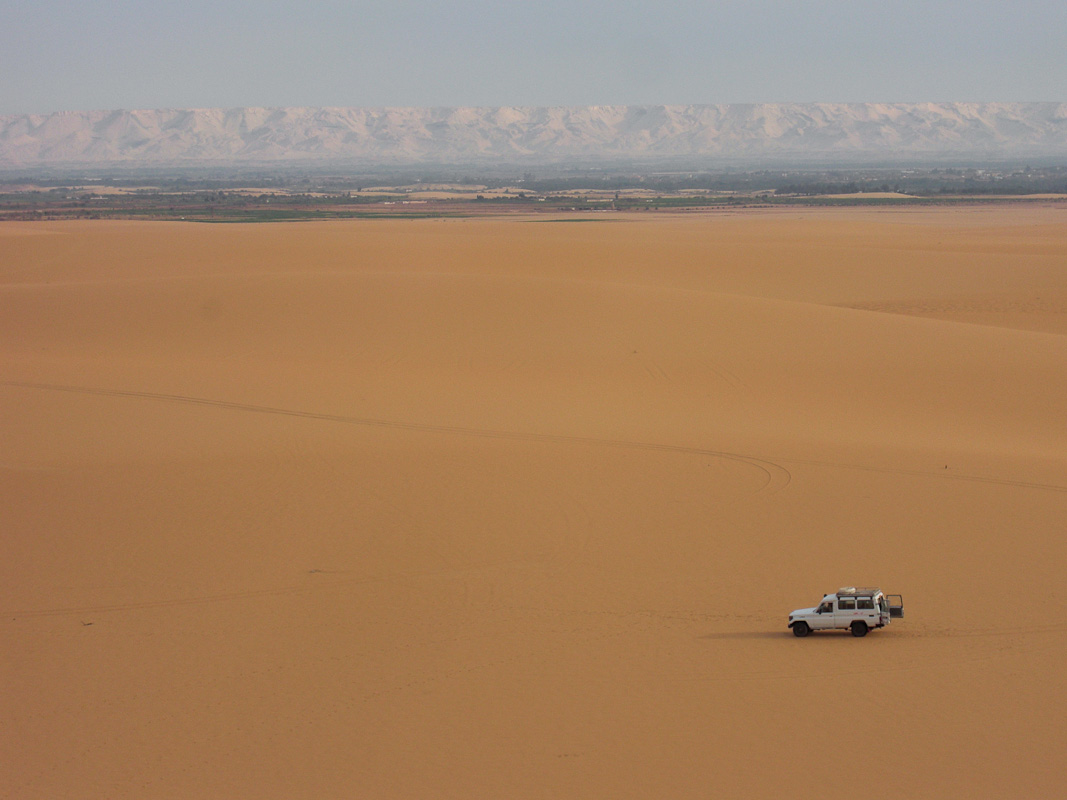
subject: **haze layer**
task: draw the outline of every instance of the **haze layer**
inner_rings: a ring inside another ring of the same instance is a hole
[[[0,494],[4,558],[0,564],[0,795],[8,797],[827,797],[1026,797],[1054,795],[1064,784],[1067,542],[1067,218],[1057,207],[988,210],[768,212],[737,215],[599,217],[582,223],[538,219],[394,220],[241,226],[164,223],[8,223],[0,228]],[[903,594],[906,618],[863,639],[830,633],[797,640],[785,629],[787,613],[849,583]]]

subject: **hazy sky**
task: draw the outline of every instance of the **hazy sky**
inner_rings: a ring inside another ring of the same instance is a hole
[[[1067,101],[1067,0],[707,0],[703,2],[558,0],[315,0],[303,3],[263,0],[0,0],[0,114],[124,108],[267,106],[461,106],[774,102]]]

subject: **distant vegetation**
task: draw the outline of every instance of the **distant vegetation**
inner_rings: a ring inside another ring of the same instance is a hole
[[[596,189],[611,190],[644,189],[667,193],[678,193],[695,191],[807,195],[894,192],[923,196],[954,194],[1024,194],[1067,193],[1067,166],[1017,167],[815,170],[771,170],[728,172],[705,172],[555,176],[539,179],[528,174],[523,186],[534,191],[547,192]]]
[[[62,174],[0,173],[0,219],[115,218],[182,219],[204,221],[265,221],[383,217],[427,217],[510,212],[652,211],[690,208],[796,204],[885,204],[967,202],[1041,194],[1067,194],[1067,166],[1006,166],[925,168],[874,168],[841,170],[649,171],[615,168],[555,168],[542,174],[500,168],[484,173],[443,167],[343,174],[291,171],[283,173],[239,172],[224,174],[150,172],[88,175]]]

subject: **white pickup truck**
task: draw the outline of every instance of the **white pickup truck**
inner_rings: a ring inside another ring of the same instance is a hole
[[[892,619],[903,618],[903,604],[901,595],[886,595],[878,588],[843,587],[834,594],[826,594],[818,606],[796,610],[790,613],[788,626],[798,638],[806,636],[812,631],[825,630],[850,630],[853,636],[862,637],[872,628],[880,628],[889,624]]]

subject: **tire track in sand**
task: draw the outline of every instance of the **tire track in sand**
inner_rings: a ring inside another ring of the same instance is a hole
[[[790,483],[792,473],[776,463],[746,455],[686,446],[590,437],[518,432],[409,422],[313,412],[174,394],[28,382],[0,381],[0,385],[17,388],[187,404],[243,412],[286,416],[328,422],[410,431],[505,440],[596,446],[705,456],[738,462],[759,470],[764,477],[763,483],[754,491],[775,493]],[[0,615],[15,619],[36,617],[115,612],[205,604],[219,602],[272,597],[324,589],[425,577],[482,569],[500,565],[494,563],[384,576],[371,576],[215,594],[125,603],[75,606],[17,611],[0,611]]]
[[[0,381],[0,386],[47,391],[53,391],[111,397],[130,398],[204,406],[244,412],[285,416],[344,424],[482,438],[562,444],[575,444],[647,451],[667,452],[718,458],[742,463],[755,468],[764,474],[764,482],[756,491],[778,492],[790,483],[792,476],[788,469],[775,462],[753,456],[698,447],[628,440],[454,426],[322,413],[198,397],[186,395],[27,382]]]
[[[449,576],[464,573],[484,571],[527,562],[527,558],[500,561],[477,562],[455,567],[444,567],[436,569],[354,577],[323,581],[311,580],[303,584],[291,584],[261,589],[216,593],[175,598],[117,603],[29,609],[21,611],[0,611],[0,617],[9,617],[12,621],[41,617],[83,615],[212,604],[220,602],[276,597],[358,586]],[[340,574],[336,571],[312,569],[307,571],[307,575],[326,574]]]

